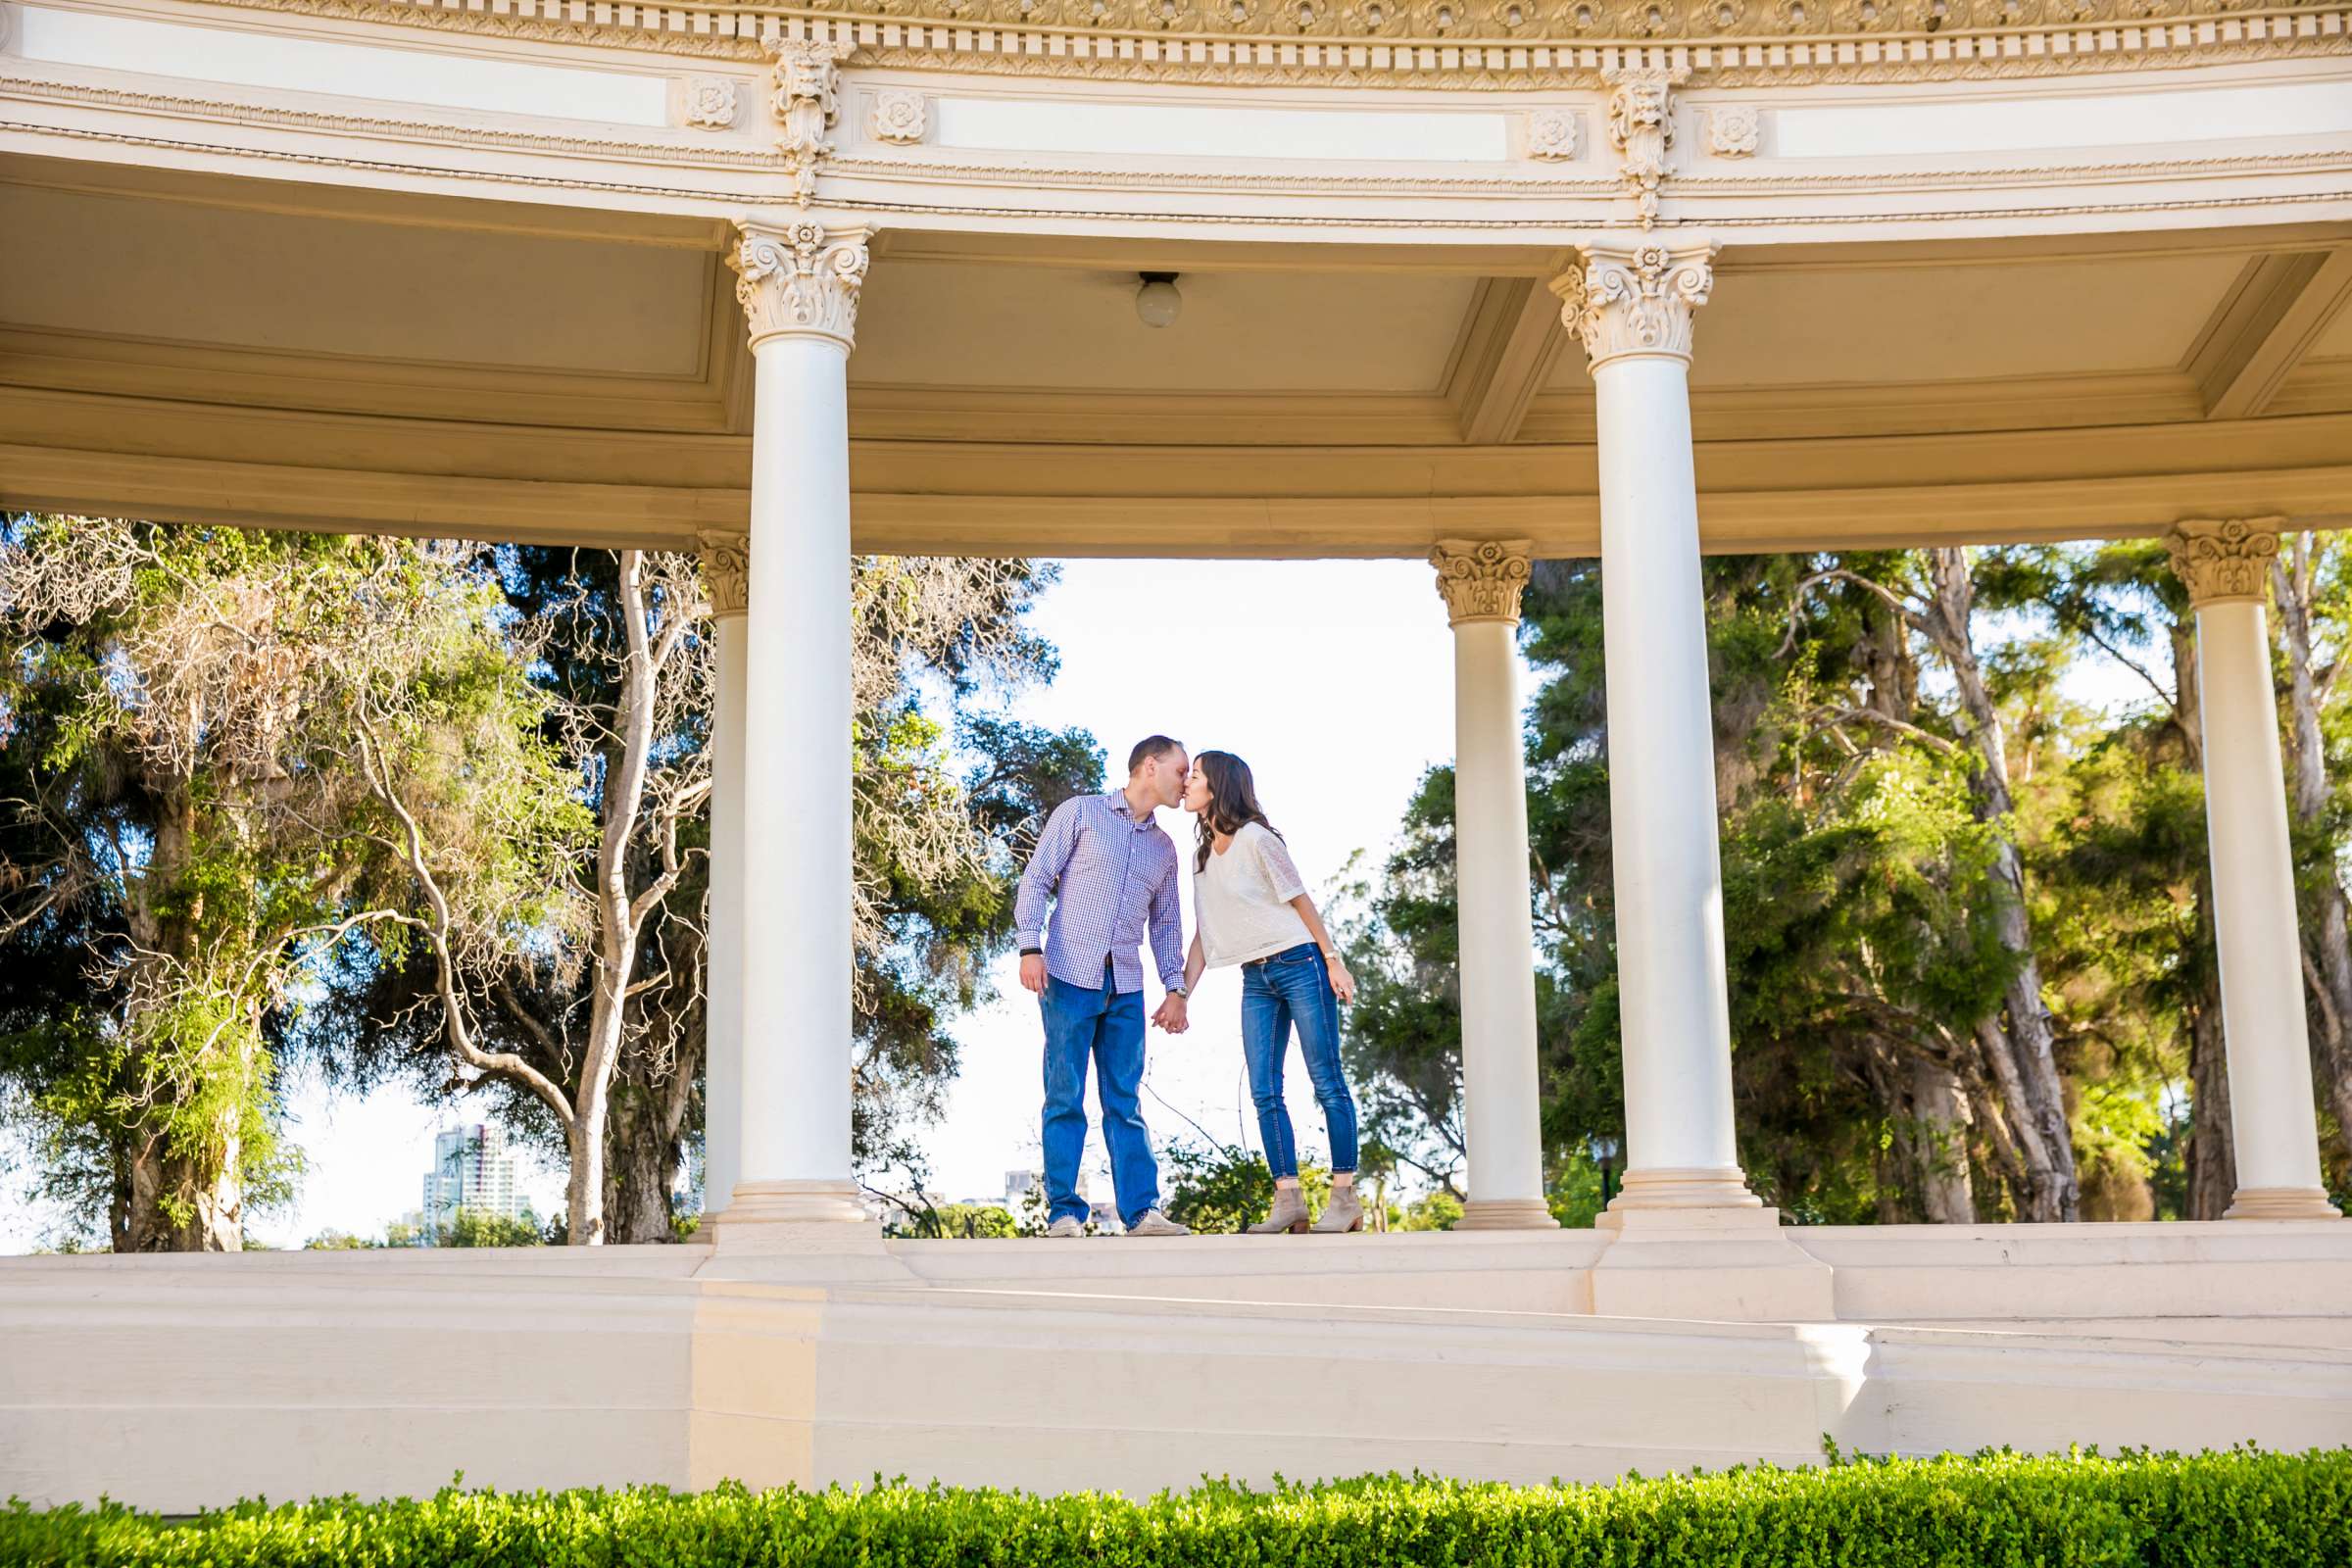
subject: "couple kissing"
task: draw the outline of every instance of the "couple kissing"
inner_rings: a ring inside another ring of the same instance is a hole
[[[1332,1142],[1333,1193],[1316,1232],[1360,1230],[1355,1108],[1339,1061],[1339,1004],[1353,1001],[1354,984],[1283,842],[1258,805],[1250,769],[1239,757],[1212,750],[1191,759],[1178,741],[1154,734],[1132,749],[1125,787],[1070,799],[1052,812],[1020,879],[1015,909],[1023,987],[1039,996],[1044,1029],[1043,1159],[1051,1238],[1079,1237],[1089,1210],[1076,1189],[1087,1125],[1083,1095],[1092,1061],[1119,1216],[1127,1237],[1189,1235],[1161,1210],[1156,1163],[1140,1106],[1147,1033],[1140,950],[1148,938],[1165,997],[1150,1020],[1171,1036],[1185,1031],[1195,987],[1208,968],[1241,967],[1243,1050],[1267,1162],[1277,1185],[1272,1211],[1251,1233],[1304,1232],[1310,1229],[1283,1088],[1284,1060],[1294,1025]],[[1196,928],[1188,953],[1181,942],[1178,848],[1153,817],[1156,808],[1180,806],[1197,817],[1193,865]]]

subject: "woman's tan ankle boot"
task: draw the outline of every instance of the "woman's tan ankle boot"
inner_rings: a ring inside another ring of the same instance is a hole
[[[1318,1234],[1346,1233],[1361,1230],[1365,1212],[1353,1187],[1353,1183],[1335,1185],[1323,1214],[1311,1229]]]
[[[1309,1229],[1309,1216],[1300,1189],[1296,1186],[1278,1186],[1270,1213],[1267,1220],[1248,1227],[1249,1234],[1303,1233]]]

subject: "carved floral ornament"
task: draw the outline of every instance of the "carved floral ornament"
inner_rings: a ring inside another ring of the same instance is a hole
[[[2273,516],[2251,519],[2188,520],[2178,523],[2165,538],[2174,572],[2186,588],[2193,608],[2234,602],[2260,602],[2266,597],[2270,567],[2279,549],[2279,530],[2285,526],[2284,517]]]
[[[1592,87],[1605,64],[1630,62],[1686,69],[1712,87],[2056,76],[2114,71],[2147,58],[2167,67],[2341,54],[2350,0],[833,0],[768,9],[688,0],[653,7],[584,7],[579,0],[510,0],[461,7],[442,0],[215,0],[226,6],[565,43],[617,46],[711,60],[758,61],[780,31],[813,41],[839,39],[865,68],[968,71],[996,74],[1219,84],[1305,84],[1341,78],[1355,86],[1513,90]]]
[[[920,91],[902,88],[880,88],[873,94],[868,122],[869,131],[876,140],[895,145],[911,145],[921,143],[927,135],[929,117],[929,97]]]
[[[748,609],[748,534],[709,531],[698,534],[701,567],[714,617],[744,614]]]
[[[814,221],[803,221],[778,230],[739,223],[737,247],[727,260],[737,275],[736,296],[746,314],[751,344],[779,335],[813,336],[837,341],[846,349],[854,346],[857,303],[869,261],[863,228],[830,232]]]
[[[684,83],[682,115],[685,125],[701,129],[723,130],[732,128],[738,116],[739,104],[738,84],[734,78],[714,76],[693,76]]]
[[[1532,160],[1556,162],[1577,160],[1580,152],[1579,118],[1573,109],[1548,107],[1530,111],[1525,120],[1525,153]]]
[[[1437,574],[1437,588],[1446,603],[1451,626],[1493,621],[1515,623],[1520,619],[1522,592],[1529,578],[1532,544],[1526,540],[1502,541],[1439,540],[1429,557]]]
[[[1706,240],[1659,240],[1624,246],[1595,245],[1581,247],[1585,268],[1555,280],[1551,286],[1563,301],[1563,323],[1582,340],[1591,366],[1595,370],[1612,359],[1637,355],[1673,357],[1688,361],[1691,354],[1695,311],[1706,303],[1712,288],[1711,261],[1718,247]]]

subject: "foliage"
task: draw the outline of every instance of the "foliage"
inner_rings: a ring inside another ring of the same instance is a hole
[[[1021,1234],[1014,1214],[998,1204],[947,1203],[920,1208],[903,1218],[886,1223],[884,1230],[886,1236],[916,1239],[1009,1239]]]
[[[500,649],[495,613],[460,548],[86,518],[17,516],[0,528],[0,1063],[11,1116],[34,1138],[51,1194],[97,1217],[118,1250],[238,1248],[247,1206],[285,1199],[299,1162],[277,1136],[277,1081],[308,975],[345,939],[392,917],[405,896],[347,754],[351,736],[332,695],[350,682],[437,690],[450,711],[480,712],[477,677]],[[463,815],[466,780],[423,783],[419,804]]]
[[[2276,1455],[2243,1448],[2224,1452],[2017,1455],[1845,1461],[1811,1469],[1753,1468],[1594,1485],[1509,1486],[1393,1475],[1260,1491],[1225,1480],[1138,1501],[1093,1492],[1052,1495],[877,1482],[871,1489],[673,1492],[658,1488],[506,1494],[449,1489],[427,1499],[364,1502],[350,1497],[277,1506],[246,1502],[179,1524],[114,1504],[37,1512],[20,1502],[0,1517],[0,1559],[33,1568],[231,1565],[247,1568],[348,1568],[363,1563],[433,1568],[598,1568],[624,1562],[688,1568],[986,1562],[996,1568],[1200,1568],[1279,1563],[1291,1568],[1380,1568],[1393,1564],[1545,1565],[1549,1568],[1914,1568],[1918,1567],[2172,1568],[2239,1562],[2336,1568],[2352,1563],[2352,1449]]]

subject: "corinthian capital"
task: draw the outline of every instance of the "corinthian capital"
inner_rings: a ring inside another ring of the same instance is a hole
[[[748,609],[748,536],[742,532],[707,531],[698,534],[701,567],[714,617],[745,614]]]
[[[1596,370],[1610,359],[1628,356],[1666,356],[1688,361],[1691,355],[1694,312],[1708,300],[1712,285],[1711,260],[1718,247],[1703,240],[1668,244],[1662,240],[1624,245],[1601,244],[1579,247],[1585,268],[1554,280],[1551,287],[1563,299],[1563,321],[1583,342],[1591,367]]]
[[[2187,589],[2193,609],[2230,602],[2260,602],[2266,595],[2269,569],[2279,549],[2279,531],[2286,519],[2274,516],[2248,519],[2180,521],[2165,537],[2173,571]]]
[[[1437,586],[1447,607],[1451,626],[1488,621],[1514,623],[1520,619],[1522,592],[1529,578],[1531,542],[1522,540],[1506,541],[1438,540],[1429,558],[1437,572]]]
[[[739,242],[728,263],[737,275],[736,295],[746,314],[753,345],[776,335],[806,335],[834,339],[847,348],[854,345],[858,297],[868,265],[866,230],[861,228],[831,232],[810,220],[776,229],[738,223]]]

